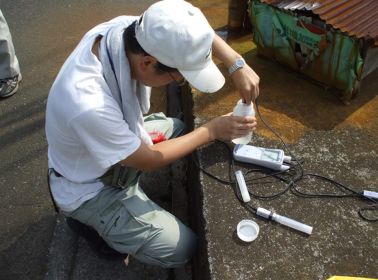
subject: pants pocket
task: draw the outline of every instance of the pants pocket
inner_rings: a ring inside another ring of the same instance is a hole
[[[144,218],[140,218],[140,216],[148,216],[153,213],[145,207],[146,201],[141,200],[138,196],[133,196],[125,200],[120,201],[118,200],[104,210],[99,216],[99,222],[104,225],[104,227],[101,235],[106,240],[109,245],[118,251],[131,254],[135,254],[143,245],[149,241],[152,235],[153,236],[161,230]]]

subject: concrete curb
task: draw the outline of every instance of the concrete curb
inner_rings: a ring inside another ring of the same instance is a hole
[[[47,272],[44,279],[47,280],[58,280],[70,279],[75,260],[76,250],[77,252],[78,237],[69,227],[65,220],[65,218],[62,214],[58,214],[57,217],[52,239],[49,249],[48,257]]]
[[[89,246],[86,240],[78,236],[71,230],[62,214],[58,214],[48,252],[48,258],[47,271],[44,280],[51,280],[116,279],[127,279],[131,280],[148,279],[157,279],[166,280],[170,279],[191,280],[191,268],[189,263],[187,266],[175,269],[167,269],[142,263],[131,257],[129,265],[126,268],[122,260],[108,260],[98,257]],[[165,197],[170,191],[175,201],[172,206],[174,214],[178,215],[182,220],[186,220],[186,207],[187,207],[184,182],[185,160],[173,164],[156,172],[151,172],[141,177],[141,182],[153,197],[157,195],[157,191],[153,192],[155,188],[159,189]],[[171,191],[169,186],[173,183],[175,186]]]

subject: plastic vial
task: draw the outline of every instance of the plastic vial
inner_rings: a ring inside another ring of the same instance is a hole
[[[254,110],[253,103],[248,104],[243,102],[242,100],[239,100],[233,110],[233,115],[236,116],[255,116],[255,112]],[[248,134],[242,137],[235,139],[234,139],[231,141],[235,144],[247,144],[251,141],[252,133],[253,132],[249,132]]]

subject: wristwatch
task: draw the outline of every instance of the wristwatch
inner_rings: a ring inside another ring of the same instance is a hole
[[[246,63],[244,59],[241,57],[240,57],[236,59],[233,65],[228,68],[229,75],[231,75],[236,71],[242,68],[243,68]]]

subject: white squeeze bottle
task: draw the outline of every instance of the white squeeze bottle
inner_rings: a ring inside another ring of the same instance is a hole
[[[255,116],[255,113],[253,105],[252,101],[250,104],[245,103],[244,104],[242,100],[239,100],[233,110],[233,115],[236,116]],[[253,132],[249,132],[248,134],[242,137],[235,139],[234,139],[231,141],[235,144],[247,144],[251,141],[252,133]]]

